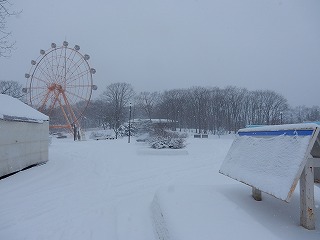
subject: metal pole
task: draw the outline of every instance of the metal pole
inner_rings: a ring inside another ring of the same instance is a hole
[[[77,127],[74,123],[73,125],[73,129],[74,141],[78,140],[77,139]]]
[[[128,143],[130,143],[131,129],[131,122],[130,124],[131,118],[131,104],[130,102],[129,109],[129,130]]]

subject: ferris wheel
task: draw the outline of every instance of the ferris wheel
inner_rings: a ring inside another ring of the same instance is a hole
[[[68,41],[64,41],[62,46],[58,46],[54,43],[51,44],[51,48],[47,50],[40,50],[40,56],[35,60],[31,61],[32,66],[29,72],[25,74],[27,81],[27,86],[22,90],[26,93],[27,99],[27,103],[36,109],[50,117],[50,128],[64,128],[68,129],[72,132],[75,127],[80,128],[80,121],[91,99],[92,91],[97,89],[97,85],[93,85],[92,75],[97,71],[93,68],[91,68],[88,62],[90,56],[86,54],[81,54],[79,45],[75,45],[73,48],[69,47]]]

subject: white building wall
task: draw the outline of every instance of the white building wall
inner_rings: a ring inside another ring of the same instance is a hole
[[[0,119],[0,177],[20,170],[32,165],[48,161],[49,128],[49,122],[47,121],[40,123],[21,122],[13,121],[5,121]]]

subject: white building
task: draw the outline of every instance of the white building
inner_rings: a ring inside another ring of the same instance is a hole
[[[19,100],[4,94],[0,94],[0,177],[16,172],[30,166],[48,161],[49,129],[49,117],[28,106]]]

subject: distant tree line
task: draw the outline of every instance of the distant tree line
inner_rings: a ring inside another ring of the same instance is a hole
[[[132,86],[126,83],[115,83],[109,85],[97,100],[92,101],[86,113],[88,127],[103,126],[107,126],[115,130],[122,124],[127,122],[129,117],[129,104],[132,103],[132,116],[136,119],[140,118],[145,119],[164,119],[165,121],[172,122],[175,129],[194,129],[198,132],[211,132],[215,134],[225,132],[234,132],[248,125],[271,125],[287,123],[299,123],[307,121],[320,121],[320,108],[317,106],[310,107],[300,106],[294,108],[290,107],[286,99],[280,94],[270,90],[262,90],[250,91],[244,88],[240,88],[231,86],[226,88],[210,87],[194,87],[186,89],[176,89],[159,92],[145,92],[135,93]]]
[[[194,129],[198,132],[210,132],[216,134],[228,132],[234,132],[248,125],[271,125],[287,123],[299,123],[311,121],[320,121],[320,107],[316,106],[308,107],[304,106],[290,107],[287,101],[282,95],[270,90],[262,90],[250,91],[244,88],[230,86],[225,88],[211,87],[194,87],[186,89],[176,89],[159,92],[145,92],[135,93],[132,86],[127,83],[114,83],[107,86],[103,92],[96,100],[92,100],[80,122],[83,127],[103,127],[113,129],[117,136],[120,125],[128,122],[129,114],[129,106],[131,103],[132,118],[137,119],[162,119],[171,123],[170,125],[179,130],[184,129]],[[0,81],[0,92],[23,100],[22,88],[21,84],[13,81]],[[85,104],[79,101],[78,105]]]

